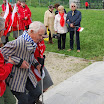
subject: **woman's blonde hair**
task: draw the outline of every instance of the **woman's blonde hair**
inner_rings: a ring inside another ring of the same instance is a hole
[[[64,6],[60,5],[58,8],[58,11],[64,9]]]

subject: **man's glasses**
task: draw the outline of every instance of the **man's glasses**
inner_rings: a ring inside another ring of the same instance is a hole
[[[72,6],[70,7],[74,7],[76,6]]]

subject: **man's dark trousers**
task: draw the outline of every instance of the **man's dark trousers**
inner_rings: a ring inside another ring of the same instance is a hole
[[[18,100],[18,104],[34,104],[35,102],[35,100],[36,102],[41,94],[41,91],[38,85],[37,86],[35,89],[34,87],[29,78],[28,77],[26,84],[26,89],[27,91],[23,93],[22,92],[18,92],[12,91],[12,92],[16,97]],[[28,92],[28,93],[27,94],[27,92]]]
[[[73,47],[74,39],[73,41],[74,35],[74,31],[70,31],[70,49],[73,49]],[[80,44],[79,33],[80,32],[76,31],[76,38],[77,46],[77,50],[80,50]]]

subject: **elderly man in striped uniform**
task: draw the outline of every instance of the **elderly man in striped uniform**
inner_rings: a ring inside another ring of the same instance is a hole
[[[34,21],[34,22],[30,24],[28,31],[24,31],[22,35],[20,36],[15,40],[9,42],[3,47],[2,47],[1,51],[3,55],[5,60],[8,60],[9,56],[11,56],[11,59],[17,64],[15,65],[14,65],[10,76],[7,78],[7,82],[10,88],[13,93],[17,98],[18,100],[18,104],[35,104],[33,103],[39,104],[38,101],[38,97],[39,97],[41,93],[39,89],[38,88],[37,81],[33,73],[30,69],[30,66],[31,64],[35,66],[40,73],[40,68],[41,66],[34,57],[34,52],[36,48],[37,44],[36,43],[41,39],[43,34],[44,36],[46,29],[44,25],[44,24],[38,21]],[[26,91],[28,91],[28,95],[27,93]]]

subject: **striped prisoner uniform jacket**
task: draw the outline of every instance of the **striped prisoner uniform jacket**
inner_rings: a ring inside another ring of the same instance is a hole
[[[11,56],[11,59],[15,61],[14,62],[17,64],[13,66],[11,74],[12,74],[12,78],[10,74],[9,77],[7,79],[7,83],[8,83],[11,90],[18,92],[24,92],[25,90],[26,82],[28,77],[29,77],[35,88],[37,84],[37,81],[33,73],[30,69],[24,69],[20,68],[21,61],[22,63],[24,59],[26,61],[31,65],[31,64],[35,65],[37,64],[38,66],[38,63],[36,59],[34,58],[33,57],[34,52],[34,48],[32,44],[24,39],[25,38],[20,37],[22,38],[19,38],[15,40],[9,42],[4,46],[1,48],[1,51],[3,55],[5,60],[8,60],[8,57]]]

